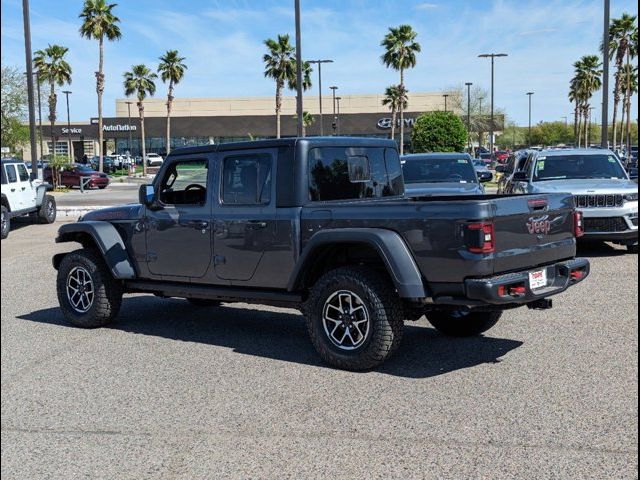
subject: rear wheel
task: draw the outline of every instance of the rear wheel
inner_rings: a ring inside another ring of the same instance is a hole
[[[54,197],[50,195],[45,195],[42,204],[39,208],[37,212],[38,219],[41,223],[50,224],[54,222],[56,218],[57,214],[57,209],[56,202]]]
[[[342,267],[327,273],[317,282],[303,308],[310,337],[315,348],[324,361],[335,367],[348,370],[366,370],[378,366],[391,356],[400,343],[403,331],[403,312],[401,303],[390,281],[372,269],[361,267]]]
[[[187,301],[192,305],[198,307],[216,307],[220,306],[221,302],[214,300],[203,299],[193,298],[188,298]]]
[[[5,206],[1,206],[1,239],[3,239],[7,238],[10,230],[10,218],[8,210]]]
[[[486,332],[496,324],[502,315],[502,311],[481,312],[457,311],[431,311],[426,314],[428,321],[440,332],[446,335],[460,337],[474,336]]]
[[[93,328],[103,326],[111,322],[119,312],[123,293],[120,283],[114,279],[100,255],[95,251],[88,249],[81,249],[67,254],[63,259],[58,269],[57,282],[57,293],[60,306],[67,320],[75,326],[86,328]]]

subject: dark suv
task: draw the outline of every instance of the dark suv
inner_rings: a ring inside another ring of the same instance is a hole
[[[83,249],[55,255],[52,262],[58,271],[57,290],[62,312],[72,324],[90,328],[104,325],[116,318],[124,293],[151,293],[161,297],[183,297],[196,307],[214,307],[230,301],[297,307],[304,313],[311,340],[322,358],[335,367],[357,370],[372,368],[387,359],[401,342],[404,320],[416,320],[424,314],[439,331],[454,336],[478,335],[496,324],[503,310],[523,306],[540,309],[551,308],[549,297],[577,284],[589,275],[589,261],[574,258],[582,221],[568,194],[517,196],[455,196],[406,199],[397,145],[391,140],[331,137],[258,141],[187,148],[173,151],[165,160],[152,185],[141,186],[139,204],[103,209],[87,214],[79,222],[60,226],[57,242],[79,242]]]

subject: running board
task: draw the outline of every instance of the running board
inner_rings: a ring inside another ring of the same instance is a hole
[[[285,291],[203,285],[199,284],[190,284],[175,282],[166,282],[138,280],[125,281],[125,291],[132,293],[151,293],[165,297],[192,298],[214,300],[225,302],[241,302],[294,307],[302,303],[302,295],[291,293]]]

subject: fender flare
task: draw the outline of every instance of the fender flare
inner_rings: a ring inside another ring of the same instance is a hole
[[[111,223],[103,221],[84,221],[68,224],[64,224],[59,228],[56,243],[75,242],[79,241],[78,234],[85,234],[90,236],[102,255],[114,278],[121,280],[132,279],[136,277],[135,270],[131,262],[124,243],[120,235],[116,229]],[[58,269],[61,262],[66,253],[54,255],[53,262],[54,268]]]
[[[11,212],[11,209],[10,204],[7,197],[3,192],[1,195],[1,204],[6,207],[9,212]]]
[[[289,291],[293,291],[300,287],[300,283],[305,269],[315,261],[314,254],[319,248],[334,243],[364,243],[374,248],[378,252],[401,298],[424,298],[428,296],[420,271],[415,262],[412,255],[402,237],[394,231],[374,228],[345,228],[322,230],[312,236],[302,252],[292,273],[287,287]]]
[[[38,207],[42,206],[43,201],[47,191],[50,190],[50,186],[48,183],[44,183],[39,185],[36,187],[36,195],[37,193],[36,202],[36,206]]]

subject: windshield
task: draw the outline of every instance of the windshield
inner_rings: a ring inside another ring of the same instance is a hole
[[[89,166],[85,165],[77,165],[76,168],[78,171],[83,172],[91,172],[95,171]]]
[[[407,160],[403,167],[403,172],[405,183],[409,184],[416,183],[477,183],[475,171],[467,159],[455,158],[449,159],[421,158]]]
[[[474,161],[473,159],[473,165],[476,167],[481,167],[486,168],[486,165],[484,161],[475,159]]]
[[[626,174],[615,156],[610,154],[601,154],[596,155],[561,155],[548,157],[540,156],[536,161],[533,177],[534,181],[573,179],[627,179]]]

